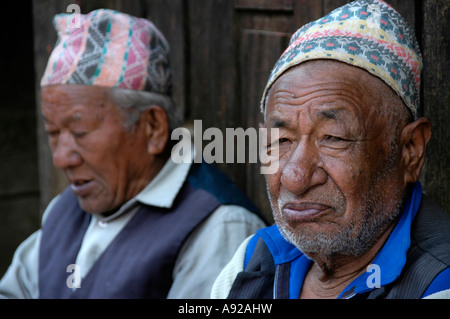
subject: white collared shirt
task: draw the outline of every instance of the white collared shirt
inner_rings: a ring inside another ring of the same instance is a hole
[[[217,276],[233,255],[235,251],[243,240],[264,226],[263,222],[254,214],[242,207],[234,205],[221,205],[201,224],[196,228],[183,245],[177,258],[173,273],[173,283],[167,298],[209,298],[212,285]],[[192,163],[185,163],[175,164],[170,158],[157,176],[138,194],[132,199],[127,202],[115,213],[107,217],[97,214],[93,214],[88,228],[82,242],[76,261],[81,273],[81,282],[98,258],[139,209],[139,203],[160,207],[170,208],[188,175]],[[38,230],[22,243],[15,252],[12,263],[0,283],[0,296],[11,298],[38,298],[39,294],[38,283],[38,260],[41,230]],[[55,197],[49,205],[43,215],[43,222],[56,201],[59,197]]]

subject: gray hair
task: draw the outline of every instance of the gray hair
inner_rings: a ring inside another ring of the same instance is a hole
[[[123,113],[125,118],[124,128],[128,130],[134,130],[135,126],[143,112],[153,105],[159,105],[166,111],[169,121],[169,130],[171,131],[176,128],[179,127],[183,124],[183,117],[182,110],[176,105],[171,97],[163,94],[144,91],[140,91],[115,87],[112,87],[110,91],[112,99]]]

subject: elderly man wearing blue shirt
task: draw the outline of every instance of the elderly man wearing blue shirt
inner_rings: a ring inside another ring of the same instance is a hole
[[[424,163],[426,147],[431,135],[431,124],[427,119],[419,117],[421,55],[414,33],[403,18],[390,5],[378,0],[362,0],[352,2],[301,28],[292,36],[289,46],[277,62],[269,78],[261,103],[266,128],[279,128],[279,140],[268,147],[279,152],[279,170],[265,177],[276,225],[261,230],[242,244],[233,258],[215,282],[212,293],[213,298],[389,298],[418,298],[431,297],[450,288],[450,218],[425,196],[418,180]]]

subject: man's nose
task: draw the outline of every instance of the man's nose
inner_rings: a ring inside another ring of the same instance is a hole
[[[61,169],[65,169],[74,167],[81,164],[82,160],[80,154],[76,150],[76,144],[72,136],[68,133],[60,133],[57,140],[56,144],[52,148],[53,162],[55,166]]]
[[[314,142],[309,140],[305,136],[298,144],[296,148],[293,152],[288,162],[282,170],[281,183],[287,190],[296,195],[302,195],[312,188],[319,185],[325,184],[327,180],[327,175],[324,169],[319,165],[320,161],[319,152]]]

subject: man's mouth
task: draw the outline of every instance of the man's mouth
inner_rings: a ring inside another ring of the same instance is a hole
[[[297,222],[301,222],[312,221],[320,216],[330,209],[330,207],[326,205],[318,203],[310,202],[289,202],[282,208],[283,214],[287,221],[296,223]]]
[[[79,181],[75,181],[73,184],[73,185],[78,186],[80,186],[85,184],[89,182],[88,180],[77,180]]]
[[[93,180],[88,180],[80,179],[78,180],[72,180],[71,183],[71,188],[73,192],[76,196],[86,196],[90,189],[93,184]]]

